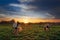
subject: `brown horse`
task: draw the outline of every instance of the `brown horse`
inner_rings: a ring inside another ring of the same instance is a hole
[[[45,31],[49,31],[50,29],[50,25],[49,24],[45,24],[44,27],[44,28]]]

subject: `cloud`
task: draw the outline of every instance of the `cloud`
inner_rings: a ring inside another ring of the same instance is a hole
[[[10,9],[9,10],[5,10],[3,11],[3,10],[1,10],[2,11],[1,13],[5,15],[3,16],[2,17],[10,17],[10,18],[20,18],[24,16],[28,16],[32,18],[54,18],[54,16],[50,14],[51,13],[43,12],[43,11],[41,12],[41,11],[34,11],[38,9],[36,6],[33,6],[33,5],[26,5],[26,4],[9,4],[8,6],[9,6],[9,8],[13,7],[11,10]],[[14,11],[15,10],[17,9],[17,11]],[[15,7],[17,7],[16,9]],[[17,8],[19,8],[19,10]],[[14,9],[13,11],[12,9]],[[10,7],[11,6],[11,7]],[[1,16],[0,17],[1,17]]]
[[[41,12],[37,11],[39,12],[35,11],[37,8],[37,7],[31,5],[19,4],[10,4],[10,6],[19,7],[20,7],[20,11],[18,13],[23,15],[24,16],[29,16],[33,18],[40,18],[38,17],[43,18],[54,18],[52,15],[45,12],[46,13]]]
[[[50,18],[50,19],[54,18],[54,16],[52,16],[51,14],[47,14],[47,13],[44,14],[44,13],[41,12],[35,12],[35,11],[26,11],[26,12],[19,12],[19,14],[16,13],[16,14],[10,15],[10,14],[0,14],[0,18],[2,17],[2,18],[20,18],[24,16],[26,16],[31,18],[41,18],[42,19],[42,18],[46,18],[47,19],[47,18]],[[22,14],[20,15],[20,14]],[[9,12],[10,13],[10,12]],[[16,15],[17,14],[17,15]]]
[[[35,0],[17,0],[21,2],[21,3],[26,2],[33,2]]]
[[[37,9],[38,8],[32,5],[20,4],[9,4],[9,6],[20,7],[22,9],[29,10],[33,9]]]
[[[17,15],[12,15],[0,14],[0,18],[11,18],[9,19],[17,18],[21,18],[23,16]]]
[[[0,6],[0,15],[3,14],[6,16],[1,15],[3,16],[0,16],[1,17],[11,17],[9,16],[13,17],[17,17],[18,19],[18,17],[27,16],[34,18],[60,18],[59,14],[60,16],[60,10],[59,12],[60,8],[59,10],[60,7],[58,8],[55,7],[60,6],[58,3],[60,2],[57,1],[56,3],[56,0],[55,1],[47,0],[49,1],[45,0],[17,0],[22,3],[18,4],[18,3],[19,2],[15,3],[16,1],[13,2],[9,1],[12,3],[8,3],[8,6],[7,4],[3,6]],[[52,2],[52,3],[51,4],[51,2]],[[25,4],[24,5],[24,3],[25,3]],[[55,6],[55,4],[56,4],[56,5]]]
[[[49,18],[53,18],[54,20],[55,16],[51,15],[50,13],[46,13],[45,16],[47,16],[48,20]]]

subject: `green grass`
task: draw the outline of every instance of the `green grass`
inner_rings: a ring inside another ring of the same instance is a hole
[[[0,25],[0,40],[60,40],[60,26],[54,26],[56,25],[52,26],[51,27],[49,32],[45,32],[43,29],[43,26],[37,25],[21,25],[21,26],[23,29],[23,31],[19,33],[19,36],[15,37],[17,36],[14,36],[13,32],[12,34],[13,30],[12,25],[8,24],[9,25],[6,24],[4,25]]]

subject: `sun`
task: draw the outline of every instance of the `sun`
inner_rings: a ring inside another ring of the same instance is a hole
[[[24,17],[23,20],[24,23],[29,23],[29,18],[28,17]]]
[[[23,23],[30,23],[26,21],[26,22]]]
[[[28,19],[24,19],[23,23],[24,22],[25,23],[29,23],[29,20]]]
[[[29,23],[27,19],[24,19],[23,23],[24,22],[25,23]]]

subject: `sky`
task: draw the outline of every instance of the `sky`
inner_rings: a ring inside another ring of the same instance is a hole
[[[9,20],[14,18],[21,19],[22,19],[22,18],[27,20],[28,18],[32,19],[30,18],[34,19],[35,18],[40,20],[41,19],[48,19],[46,20],[51,19],[53,19],[51,20],[55,19],[60,21],[59,18],[60,20],[60,0],[0,0],[0,20]],[[31,21],[31,20],[30,19],[30,21]]]

